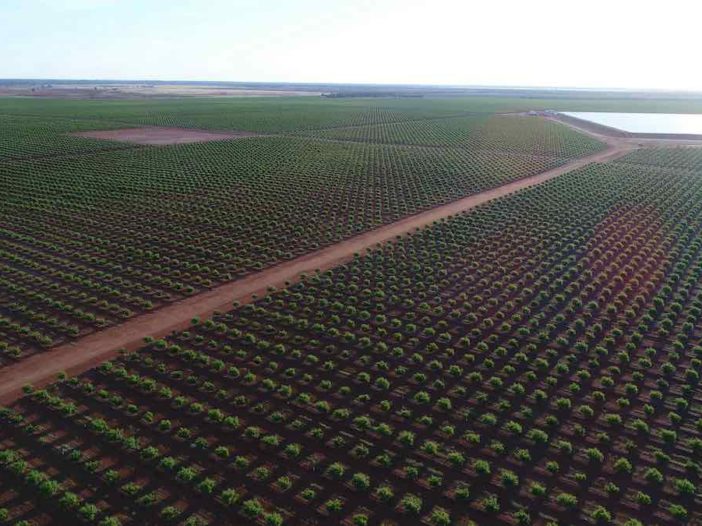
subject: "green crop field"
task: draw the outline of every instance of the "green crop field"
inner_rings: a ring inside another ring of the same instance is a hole
[[[697,147],[659,147],[611,137],[610,146],[556,121],[516,113],[532,109],[702,111],[694,102],[547,98],[293,98],[108,100],[0,99],[0,385],[45,369],[46,375],[0,409],[0,525],[197,526],[259,525],[430,526],[690,526],[702,523],[702,150]],[[315,257],[315,252],[425,212],[490,189],[490,199],[461,213],[367,243],[362,251],[240,303],[234,302],[209,318],[191,317],[164,337],[138,332],[138,345],[95,358],[90,342],[213,293],[218,286],[266,274],[282,263]],[[151,145],[77,137],[71,133],[145,126],[256,133],[199,143]],[[499,187],[559,168],[530,188]],[[61,369],[65,356],[83,356],[77,366]]]
[[[33,390],[3,416],[0,488],[16,492],[17,507],[39,496],[63,516],[108,524],[143,524],[152,517],[195,525],[231,523],[402,524],[621,524],[669,524],[702,521],[698,505],[702,412],[697,392],[702,354],[702,295],[697,287],[702,270],[702,181],[699,171],[640,166],[648,158],[663,162],[668,153],[645,152],[611,163],[591,166],[426,229],[261,300],[145,346],[143,350],[42,390]]]
[[[71,133],[108,128],[119,128],[124,126],[117,123],[108,122],[97,120],[85,120],[7,115],[0,115],[0,161],[60,155],[87,153],[100,150],[119,148],[125,148],[124,144],[107,141],[101,141],[72,136]]]
[[[558,124],[520,116],[443,117],[461,109],[460,101],[418,103],[384,108],[376,102],[284,101],[192,101],[170,114],[173,102],[96,103],[91,101],[12,101],[0,100],[0,111],[6,111],[0,166],[0,241],[1,284],[5,299],[0,317],[0,363],[6,363],[230,280],[412,214],[514,180],[534,175],[604,148],[601,143]],[[142,146],[70,136],[68,132],[129,127],[145,123],[223,129],[265,130],[265,136],[189,145]],[[400,120],[409,135],[390,133],[385,141],[376,141],[366,134],[365,125]],[[335,130],[359,130],[352,140],[329,140],[306,129],[313,124]]]
[[[537,120],[532,117],[503,115],[483,115],[475,114],[470,116],[415,120],[366,126],[338,127],[305,133],[319,138],[353,141],[392,144],[464,147],[473,150],[486,150],[519,152],[537,156],[544,155],[567,157],[571,158],[585,155],[601,147],[597,140],[587,137],[560,124],[547,121]]]

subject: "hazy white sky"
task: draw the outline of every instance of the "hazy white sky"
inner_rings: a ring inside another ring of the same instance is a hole
[[[0,0],[0,78],[178,79],[189,80],[394,83],[642,88],[702,90],[702,73],[697,55],[702,47],[702,2],[679,0],[656,1],[604,0],[575,1],[519,0]]]

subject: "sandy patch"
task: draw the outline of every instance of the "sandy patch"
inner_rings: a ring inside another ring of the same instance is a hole
[[[181,128],[157,127],[145,127],[141,128],[128,128],[122,129],[79,132],[71,134],[75,136],[145,145],[163,145],[184,144],[227,140],[255,136],[259,134],[241,131],[228,132],[210,131]]]

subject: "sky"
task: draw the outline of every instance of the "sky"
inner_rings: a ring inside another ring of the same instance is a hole
[[[0,78],[192,80],[284,82],[377,83],[663,89],[702,91],[702,70],[699,66],[698,50],[702,49],[702,2],[683,0],[591,0],[587,2],[536,0],[57,0],[0,0]]]

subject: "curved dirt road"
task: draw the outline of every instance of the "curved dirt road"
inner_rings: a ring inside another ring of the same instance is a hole
[[[252,295],[265,295],[269,286],[282,287],[287,282],[297,282],[300,274],[313,272],[317,269],[325,270],[352,259],[355,253],[363,253],[365,249],[408,233],[439,220],[465,211],[495,199],[544,182],[594,162],[604,162],[621,156],[636,148],[633,144],[608,141],[609,148],[596,154],[573,161],[560,167],[409,216],[397,221],[366,232],[314,252],[275,266],[133,318],[119,325],[86,336],[75,341],[32,356],[15,364],[0,369],[0,403],[10,403],[21,395],[21,387],[27,384],[42,386],[54,380],[59,372],[77,374],[117,355],[119,349],[134,350],[142,344],[145,336],[161,337],[188,326],[193,317],[206,318],[216,311],[223,312],[231,309],[234,301],[245,303],[252,301]]]

